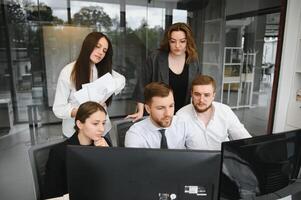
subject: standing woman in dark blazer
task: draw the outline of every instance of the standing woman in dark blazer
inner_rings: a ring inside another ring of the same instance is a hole
[[[134,98],[137,103],[137,112],[126,117],[136,121],[141,118],[142,118],[144,110],[144,98],[143,96],[144,86],[151,82],[163,82],[171,86],[173,90],[175,99],[175,112],[184,106],[190,103],[190,89],[192,80],[196,75],[201,73],[201,67],[198,62],[198,58],[195,41],[194,41],[191,29],[186,23],[176,23],[171,25],[165,33],[159,49],[150,54],[147,60],[146,65],[142,66],[134,93]]]

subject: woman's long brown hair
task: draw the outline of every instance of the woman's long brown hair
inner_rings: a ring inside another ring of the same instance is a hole
[[[98,77],[100,77],[105,74],[109,72],[110,73],[112,73],[112,62],[113,52],[112,45],[110,41],[107,36],[102,33],[98,32],[93,32],[89,34],[88,34],[84,40],[81,48],[80,53],[76,61],[73,69],[71,75],[71,80],[75,86],[76,90],[80,90],[82,88],[82,84],[89,83],[90,81],[91,72],[90,65],[91,61],[90,60],[90,56],[94,49],[98,43],[99,39],[103,37],[107,40],[108,44],[108,48],[105,56],[99,63],[95,64],[98,73]],[[110,97],[106,102],[107,105],[111,105],[110,104],[112,100],[112,97]]]
[[[198,60],[198,55],[197,53],[195,41],[190,27],[187,24],[183,23],[174,23],[165,31],[164,36],[160,44],[160,46],[159,50],[169,52],[170,50],[169,41],[171,38],[171,33],[175,31],[182,31],[185,33],[187,42],[186,50],[186,54],[187,58],[186,59],[186,63],[190,63]]]

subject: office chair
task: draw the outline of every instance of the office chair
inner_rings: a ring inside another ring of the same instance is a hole
[[[274,73],[274,66],[275,65],[271,64],[266,68],[265,67],[264,74],[265,76],[266,74],[267,82],[271,82],[272,78],[272,74]]]
[[[115,126],[116,126],[116,130],[117,146],[120,147],[125,147],[124,145],[125,137],[126,133],[131,126],[135,123],[143,120],[147,117],[145,116],[143,117],[137,121],[136,122],[132,122],[132,121],[128,119],[124,120],[124,119],[117,121],[114,122]]]
[[[43,198],[43,194],[44,182],[46,166],[49,154],[50,149],[56,145],[61,143],[65,141],[65,139],[62,139],[54,141],[48,143],[40,144],[32,146],[28,151],[29,155],[29,158],[32,170],[34,185],[34,187],[35,199],[40,200],[44,199]]]
[[[119,120],[121,121],[116,121],[115,123],[116,127],[116,131],[117,145],[119,147],[124,147],[125,136],[127,131],[134,123],[132,121],[126,120]]]

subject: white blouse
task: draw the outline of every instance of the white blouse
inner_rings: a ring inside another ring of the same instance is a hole
[[[80,104],[75,98],[74,94],[76,91],[75,87],[71,79],[71,73],[73,69],[75,62],[72,62],[64,67],[61,71],[58,80],[53,107],[53,111],[55,116],[63,120],[62,124],[62,128],[63,134],[67,137],[71,137],[75,131],[74,127],[75,125],[75,119],[71,117],[71,113],[73,108],[78,108]],[[120,87],[115,90],[115,95],[119,94],[125,85],[125,77],[112,69],[112,76],[115,81],[119,83]],[[92,82],[98,79],[97,73],[97,69],[95,65],[93,65],[92,70],[92,78],[90,82]],[[111,127],[111,123],[107,114],[107,118],[106,122],[104,135],[110,131]]]

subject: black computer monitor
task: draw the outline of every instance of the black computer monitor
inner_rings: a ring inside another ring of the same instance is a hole
[[[69,195],[71,200],[95,200],[99,199],[104,200],[174,200],[216,200],[218,195],[218,186],[221,157],[218,151],[167,150],[157,149],[123,148],[104,148],[81,146],[67,146],[67,171]]]
[[[222,143],[222,164],[220,178],[220,195],[221,199],[252,199],[255,197],[266,196],[264,197],[270,196],[291,184],[297,179],[300,168],[301,152],[301,129],[276,134],[261,136],[239,140],[226,142]]]

